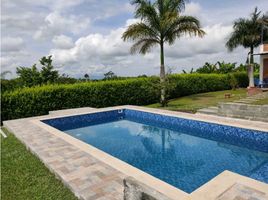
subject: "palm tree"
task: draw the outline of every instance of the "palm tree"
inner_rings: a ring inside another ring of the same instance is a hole
[[[233,29],[234,29],[231,35],[226,44],[226,48],[227,47],[229,51],[232,51],[239,46],[243,46],[245,48],[249,48],[251,56],[250,63],[254,63],[253,56],[254,52],[254,48],[258,47],[261,43],[261,39],[262,25],[266,22],[267,18],[265,15],[261,16],[261,11],[258,11],[258,10],[257,6],[254,11],[251,15],[250,19],[246,19],[242,18],[239,19],[234,22]]]
[[[245,48],[249,48],[249,51],[250,59],[248,59],[248,63],[254,63],[254,59],[253,56],[254,52],[254,48],[258,47],[261,44],[262,40],[261,35],[262,31],[262,27],[266,22],[267,24],[267,15],[265,15],[261,16],[261,11],[258,11],[257,6],[252,14],[251,14],[249,19],[240,18],[234,22],[233,29],[234,29],[231,35],[226,44],[226,48],[227,47],[229,51],[232,51],[239,46],[243,46]],[[254,86],[253,82],[253,78],[251,77],[253,73],[252,65],[251,64],[249,70],[250,82],[250,86]],[[266,38],[267,34],[263,36]]]
[[[161,94],[161,103],[163,107],[166,104],[165,91],[165,81],[166,77],[164,61],[164,44],[167,43],[170,45],[174,44],[175,40],[180,37],[186,34],[202,37],[206,33],[201,29],[199,20],[191,16],[181,16],[180,13],[184,8],[185,4],[184,0],[157,0],[153,2],[149,0],[133,0],[131,3],[136,6],[135,17],[140,19],[140,22],[130,25],[124,33],[122,37],[124,41],[130,40],[136,43],[131,47],[131,53],[135,53],[138,52],[142,54],[145,54],[151,50],[154,46],[159,45],[160,49],[160,72]]]

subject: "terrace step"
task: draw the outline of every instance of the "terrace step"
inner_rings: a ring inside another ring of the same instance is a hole
[[[234,101],[234,103],[238,103],[247,104],[251,104],[253,101],[239,100],[238,101]]]
[[[257,101],[258,100],[263,98],[257,98],[259,99],[253,98],[247,98],[245,99],[241,99],[243,100],[251,102]]]
[[[218,107],[212,106],[211,107],[200,109],[197,111],[197,113],[202,114],[214,115],[218,115]]]

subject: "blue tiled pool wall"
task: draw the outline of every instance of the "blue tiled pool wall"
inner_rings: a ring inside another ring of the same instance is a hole
[[[99,124],[107,122],[116,121],[122,119],[124,116],[124,110],[119,110],[121,111],[115,110],[111,110],[113,111],[99,112],[93,113],[80,115],[64,117],[51,119],[41,121],[49,125],[62,131],[78,128],[84,127],[92,125]]]
[[[245,129],[229,126],[222,125],[211,123],[204,122],[193,120],[185,119],[177,117],[168,116],[146,112],[127,109],[125,111],[125,118],[129,119],[133,121],[140,122],[144,123],[174,130],[179,132],[213,140],[238,146],[256,150],[264,152],[268,152],[268,133],[253,130]]]
[[[210,123],[193,120],[186,119],[147,112],[128,109],[124,109],[122,110],[117,110],[87,114],[67,117],[45,120],[43,122],[58,129],[62,131],[78,128],[84,127],[92,125],[97,124],[119,120],[123,118],[133,121],[143,123],[149,125],[165,128],[188,134],[213,140],[238,146],[256,150],[264,152],[268,152],[268,133],[246,129],[239,128],[228,126]]]

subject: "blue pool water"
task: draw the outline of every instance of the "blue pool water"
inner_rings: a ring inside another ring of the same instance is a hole
[[[247,130],[195,121],[170,118],[166,121],[161,116],[151,117],[156,114],[149,114],[136,111],[126,111],[119,113],[117,111],[92,115],[88,115],[57,119],[44,121],[44,122],[104,151],[172,185],[189,193],[193,191],[223,171],[228,170],[266,182],[268,182],[268,155],[267,151],[268,145],[268,140],[267,133],[255,132]],[[243,143],[244,140],[251,144],[252,147],[260,148],[258,151],[249,149],[247,145]],[[202,123],[197,129],[195,123]],[[230,135],[230,130],[237,133]],[[224,138],[223,133],[228,133]],[[188,127],[185,121],[189,122]],[[215,133],[222,133],[220,136]],[[237,135],[242,134],[240,138]]]

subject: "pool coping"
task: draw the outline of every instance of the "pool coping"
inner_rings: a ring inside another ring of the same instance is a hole
[[[247,120],[236,119],[223,117],[219,117],[200,115],[196,115],[185,113],[170,111],[126,105],[127,106],[119,106],[106,108],[102,108],[90,111],[73,114],[66,114],[55,116],[46,116],[31,120],[31,122],[54,135],[73,145],[83,151],[93,156],[99,160],[105,163],[119,171],[127,175],[131,176],[145,184],[148,185],[166,196],[171,199],[176,199],[179,197],[182,199],[187,199],[199,192],[201,188],[211,182],[215,182],[227,173],[226,171],[220,174],[215,178],[209,181],[191,193],[187,193],[171,185],[136,168],[106,153],[59,130],[40,121],[43,120],[71,116],[87,114],[122,109],[128,109],[147,112],[164,115],[177,117],[181,118],[201,121],[206,122],[243,128],[265,132],[268,132],[268,123],[261,122],[257,122],[251,123]],[[264,184],[268,186],[267,184],[246,177],[254,182],[253,186]],[[239,175],[230,172],[233,176],[237,177]],[[202,189],[201,192],[205,192]]]

